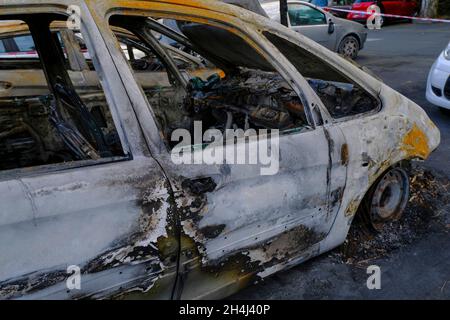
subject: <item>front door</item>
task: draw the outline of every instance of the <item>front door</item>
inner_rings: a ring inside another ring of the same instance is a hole
[[[253,275],[265,277],[283,268],[317,254],[319,242],[326,237],[334,221],[345,180],[333,179],[332,167],[339,162],[343,137],[339,130],[328,131],[322,125],[315,128],[306,120],[301,125],[281,130],[278,138],[260,131],[247,135],[225,136],[226,146],[220,143],[208,145],[206,141],[197,140],[181,149],[160,155],[161,161],[174,189],[182,232],[182,242],[179,297],[187,299],[208,296],[225,288],[233,287],[239,281],[247,281]],[[194,97],[214,96],[214,100],[228,110],[227,128],[243,129],[240,112],[250,114],[245,121],[248,127],[255,125],[255,117],[264,103],[277,105],[278,90],[289,90],[287,84],[278,87],[280,75],[273,71],[268,79],[258,84],[260,71],[254,70],[246,74],[247,80],[233,81],[233,74],[221,80],[224,86],[213,93],[199,90]],[[231,43],[227,37],[237,37],[233,34],[227,34],[217,27],[194,25],[195,32],[190,33],[187,26],[183,30],[190,35],[204,34],[209,39],[219,39],[220,43]],[[295,112],[303,119],[307,118],[299,106],[300,101],[293,92],[285,98],[292,99],[291,103],[300,108]],[[271,161],[251,163],[250,156],[262,153],[270,156]],[[211,163],[204,157],[221,154],[226,158],[224,163]],[[202,118],[201,126],[221,127],[212,118]],[[249,52],[248,44],[239,39],[235,39],[244,53]],[[263,130],[274,129],[278,124],[274,117]],[[236,94],[228,94],[225,90],[236,90]],[[181,159],[192,159],[191,163],[182,162]],[[199,128],[200,137],[207,133]],[[263,83],[271,83],[271,87],[264,87]],[[277,114],[276,109],[271,109],[271,113]],[[258,53],[254,52],[253,58],[257,58]],[[333,203],[331,196],[338,198]],[[220,130],[213,131],[220,136]],[[216,105],[213,101],[210,108]],[[269,146],[268,150],[260,149]]]
[[[147,15],[156,20],[160,15],[167,19],[180,19],[178,25],[190,50],[200,53],[205,60],[214,62],[214,68],[220,68],[225,74],[206,79],[192,78],[184,91],[185,97],[176,103],[164,103],[163,95],[160,100],[148,100],[159,126],[164,145],[154,151],[154,157],[161,163],[174,191],[181,250],[177,284],[174,291],[174,298],[218,298],[228,295],[255,277],[264,277],[318,254],[320,241],[327,236],[332,226],[345,183],[346,175],[332,169],[341,167],[341,150],[344,140],[339,130],[328,128],[312,119],[292,83],[282,76],[283,72],[269,62],[269,54],[258,46],[265,40],[254,32],[251,37],[235,27],[240,20],[226,16],[222,22],[205,19],[200,11],[191,17],[184,13],[173,17],[153,3],[145,3],[138,11],[129,4],[119,3],[126,7],[108,20],[112,23],[127,22],[141,40],[154,50],[160,50],[160,56],[166,65],[174,65],[170,55],[156,43],[151,31],[156,27],[147,19],[135,18]],[[178,139],[187,133],[190,142],[177,149]],[[122,76],[132,79],[128,85],[139,85],[129,75],[133,70],[123,68]],[[185,12],[183,5],[171,6],[169,10]],[[249,157],[256,154],[260,161],[252,162]],[[222,162],[214,162],[218,154],[222,154]],[[278,53],[286,67],[290,63]],[[266,39],[265,46],[273,49]],[[335,180],[334,171],[341,175]],[[236,136],[228,135],[230,128]],[[274,129],[280,130],[277,138]]]
[[[305,132],[288,134],[281,137],[279,143],[280,155],[279,170],[276,174],[268,176],[261,175],[262,166],[229,164],[219,165],[173,165],[169,158],[166,162],[166,170],[171,177],[174,185],[178,185],[180,201],[186,203],[182,210],[181,221],[186,238],[193,243],[193,247],[186,246],[184,252],[199,250],[199,256],[195,257],[203,268],[214,270],[223,269],[221,275],[233,272],[243,277],[253,272],[259,272],[261,276],[267,276],[303,254],[304,259],[316,253],[314,245],[325,238],[335,218],[329,210],[330,172],[329,141],[323,127]],[[183,284],[190,289],[183,292],[183,298],[199,297],[205,289],[207,282],[195,285],[199,278],[188,274]],[[236,149],[250,148],[248,143],[238,142]],[[193,154],[195,158],[203,150],[196,150]],[[224,147],[224,153],[235,145]],[[342,191],[333,190],[333,194],[337,192],[341,195]]]

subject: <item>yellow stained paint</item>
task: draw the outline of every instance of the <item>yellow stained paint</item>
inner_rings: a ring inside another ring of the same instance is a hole
[[[210,76],[214,74],[218,74],[219,75],[221,79],[225,78],[225,72],[220,69],[216,68],[212,69],[206,68],[199,68],[201,69],[191,70],[190,69],[189,74],[193,77],[199,77],[205,80]]]
[[[401,148],[403,152],[405,152],[408,158],[419,157],[425,160],[430,154],[430,150],[427,136],[425,134],[415,123],[411,130],[404,136]]]

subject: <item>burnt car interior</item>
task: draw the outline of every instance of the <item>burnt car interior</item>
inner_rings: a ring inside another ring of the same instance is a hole
[[[131,33],[121,28],[114,28],[114,34],[119,42],[121,47],[134,71],[163,72],[167,71],[165,65],[153,52],[150,48],[137,37]],[[212,67],[207,61],[199,58],[168,44],[161,43],[161,46],[169,52],[179,70],[194,70],[198,68]],[[84,45],[84,42],[78,32],[76,35],[80,42]]]
[[[223,132],[228,129],[278,129],[282,132],[309,130],[310,126],[307,121],[303,104],[295,91],[261,55],[239,36],[229,31],[215,26],[189,22],[177,21],[178,34],[150,18],[113,16],[110,21],[111,25],[127,29],[134,34],[159,57],[171,80],[169,87],[152,90],[144,90],[169,148],[173,147],[170,137],[173,130],[180,128],[193,131],[194,121],[201,121],[203,130],[217,129]],[[164,52],[153,34],[155,30],[177,41],[179,46],[184,50],[199,57],[223,71],[225,76],[214,74],[206,78],[190,77],[187,82]]]
[[[32,59],[23,59],[15,57],[0,60],[0,69],[5,70],[9,68],[18,69],[24,69],[35,68],[45,72],[49,91],[38,95],[20,96],[14,96],[2,95],[0,99],[0,170],[6,170],[60,163],[70,163],[76,161],[121,158],[125,156],[103,91],[99,85],[93,88],[83,88],[75,87],[68,72],[69,67],[65,55],[65,51],[57,34],[50,31],[50,23],[55,20],[64,20],[64,17],[52,15],[37,15],[30,17],[4,17],[5,20],[22,20],[27,23],[33,39],[38,58]]]
[[[380,101],[355,82],[347,77],[337,70],[299,46],[289,41],[269,32],[264,32],[264,36],[276,46],[277,48],[297,69],[308,81],[310,85],[319,97],[330,114],[333,118],[338,119],[367,113],[373,111],[379,110],[380,106]]]
[[[171,133],[178,128],[193,131],[195,121],[202,121],[203,130],[216,129],[224,132],[228,129],[277,129],[284,133],[300,132],[310,129],[303,102],[285,79],[246,41],[237,34],[216,26],[185,21],[176,21],[177,31],[152,18],[113,16],[110,21],[120,46],[133,69],[151,106],[167,146],[170,150],[176,143],[171,141]],[[38,15],[22,20],[27,24],[34,43],[35,58],[14,57],[0,58],[0,70],[44,70],[49,90],[37,95],[0,95],[0,170],[5,170],[84,160],[95,160],[125,156],[113,119],[97,76],[96,84],[74,84],[68,49],[60,32],[55,32],[50,25],[56,21],[64,21],[63,16]],[[265,32],[265,36],[292,62],[307,79],[332,116],[339,119],[379,109],[379,101],[359,86],[300,47],[278,36]],[[72,46],[76,49],[88,71],[95,73],[95,68],[80,34],[74,34]],[[206,77],[192,76],[184,71],[199,69],[222,70]],[[15,15],[4,20],[20,20]],[[162,38],[171,39],[171,43],[165,43]]]

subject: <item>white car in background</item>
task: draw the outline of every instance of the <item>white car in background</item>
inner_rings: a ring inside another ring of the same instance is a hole
[[[426,93],[426,97],[429,102],[437,106],[446,111],[450,109],[450,42],[447,47],[441,54],[432,67],[429,74]]]

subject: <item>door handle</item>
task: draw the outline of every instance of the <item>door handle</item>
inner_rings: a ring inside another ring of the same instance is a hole
[[[217,186],[215,182],[211,177],[207,177],[207,178],[192,179],[187,179],[182,182],[182,187],[186,189],[187,189],[194,194],[199,195],[209,192],[211,192],[215,190]]]

